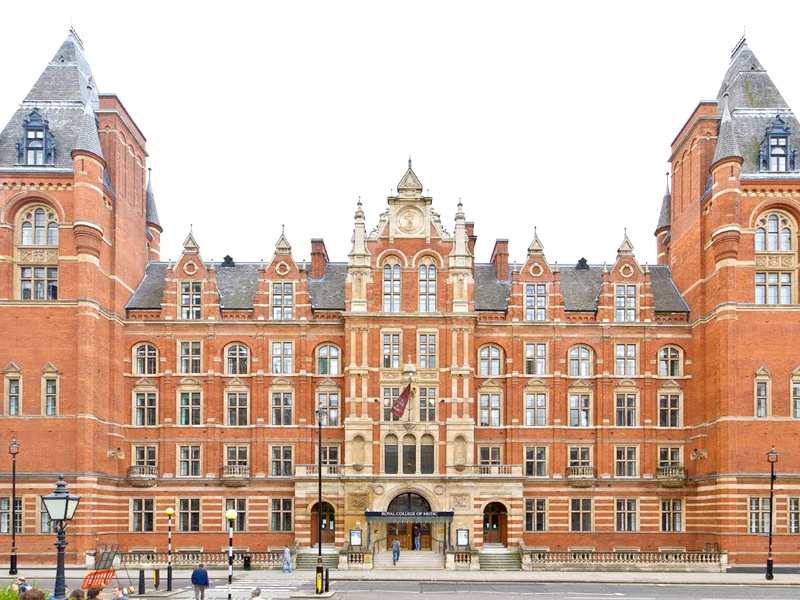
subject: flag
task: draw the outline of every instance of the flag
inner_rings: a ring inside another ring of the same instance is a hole
[[[407,406],[410,394],[411,388],[411,384],[409,384],[400,394],[393,404],[390,413],[398,418],[401,418],[403,415]]]

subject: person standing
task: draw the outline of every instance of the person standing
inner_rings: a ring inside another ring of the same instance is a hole
[[[292,572],[291,557],[291,551],[288,545],[286,544],[283,552],[282,569],[285,574],[287,571],[290,573]]]
[[[400,551],[400,543],[398,538],[395,538],[392,544],[393,565],[395,565],[399,559]]]
[[[413,532],[414,548],[417,551],[421,550],[421,531],[419,526],[414,526]]]
[[[112,589],[112,595],[115,600],[128,600],[119,584],[115,584]]]
[[[204,568],[204,566],[201,562],[191,575],[191,583],[193,584],[195,596],[195,600],[204,600],[204,592],[209,586],[209,580],[207,571]]]

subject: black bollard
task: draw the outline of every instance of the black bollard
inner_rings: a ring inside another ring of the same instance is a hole
[[[138,592],[141,596],[145,594],[145,570],[140,568],[139,573]]]
[[[329,590],[329,568],[326,568],[325,570],[324,591],[327,593]]]

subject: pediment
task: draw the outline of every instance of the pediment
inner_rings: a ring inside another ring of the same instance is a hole
[[[234,377],[225,383],[225,388],[236,387],[244,387],[244,388],[248,387],[247,382],[242,379],[238,377]]]
[[[796,367],[791,373],[793,376],[796,375],[800,376],[800,366]]]
[[[59,371],[51,362],[47,362],[42,368],[41,371],[44,373],[58,373]]]
[[[339,383],[335,381],[328,377],[327,377],[322,380],[317,382],[316,381],[316,386],[319,387],[339,387]]]
[[[180,386],[201,386],[201,382],[197,379],[193,377],[185,377],[180,380],[179,383]]]
[[[157,387],[156,383],[150,379],[143,376],[134,383],[134,387]]]
[[[290,380],[284,377],[278,377],[272,380],[271,386],[287,386],[294,387],[294,383]]]
[[[580,379],[571,383],[568,387],[571,388],[587,388],[592,387],[592,382],[588,381],[584,379]]]
[[[616,384],[615,387],[637,387],[637,386],[636,382],[630,379],[623,379]]]
[[[771,376],[771,375],[770,371],[765,367],[767,366],[762,365],[757,371],[756,369],[755,375],[756,377],[761,376],[767,376],[767,377]]]
[[[499,382],[494,379],[489,379],[482,382],[482,383],[478,385],[478,389],[491,387],[494,388],[502,386]]]
[[[547,387],[547,382],[538,378],[534,378],[527,381],[524,387],[528,388],[533,387]]]
[[[8,363],[8,365],[4,368],[3,372],[6,373],[19,373],[22,371],[20,367],[18,367],[13,361]]]
[[[665,388],[680,389],[680,384],[674,380],[670,379],[661,384],[659,387],[661,389]]]
[[[422,192],[422,185],[421,183],[409,165],[409,167],[406,173],[401,180],[397,187],[399,193],[409,191],[420,193]]]

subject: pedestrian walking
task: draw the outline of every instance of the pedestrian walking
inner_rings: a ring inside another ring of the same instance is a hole
[[[112,595],[115,600],[128,600],[123,591],[123,590],[119,584],[115,584],[112,589]]]
[[[103,600],[103,588],[97,587],[89,587],[86,592],[86,596],[87,600]]]
[[[253,598],[260,598],[261,594],[261,589],[258,587],[251,589],[251,592],[250,597]]]
[[[285,574],[287,571],[290,573],[292,572],[291,557],[291,551],[288,545],[286,544],[283,552],[282,569]]]
[[[395,538],[392,544],[392,549],[393,565],[395,565],[399,559],[400,551],[400,544],[399,539]]]
[[[45,600],[44,593],[40,590],[30,587],[20,595],[20,600]]]
[[[195,568],[191,575],[191,582],[194,588],[195,600],[204,600],[204,592],[209,586],[209,580],[207,571],[204,569],[204,565],[201,562],[196,569]]]

